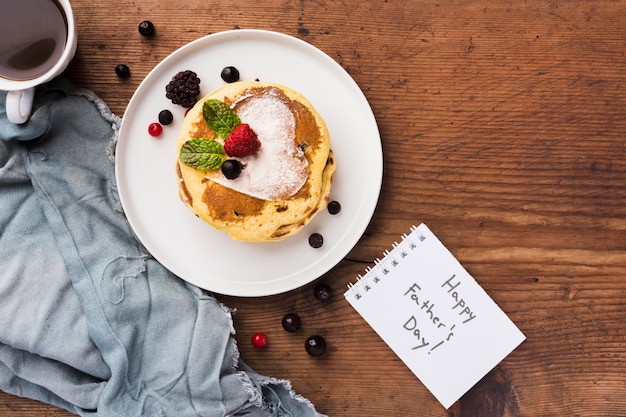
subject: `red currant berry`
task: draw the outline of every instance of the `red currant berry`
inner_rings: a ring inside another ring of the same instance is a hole
[[[162,134],[163,130],[162,125],[159,123],[155,122],[150,124],[148,128],[148,132],[151,136],[156,137],[160,136]]]
[[[252,335],[251,341],[252,345],[256,348],[262,348],[266,346],[267,342],[267,338],[265,334],[261,332],[257,332]]]

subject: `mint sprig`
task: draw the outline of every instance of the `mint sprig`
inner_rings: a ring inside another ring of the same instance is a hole
[[[215,140],[211,139],[198,138],[186,141],[181,147],[179,155],[179,160],[184,164],[195,169],[206,171],[219,169],[226,157],[223,145]]]
[[[208,125],[219,138],[226,139],[232,130],[242,122],[234,110],[229,107],[226,103],[216,99],[208,99],[203,104],[203,116]]]

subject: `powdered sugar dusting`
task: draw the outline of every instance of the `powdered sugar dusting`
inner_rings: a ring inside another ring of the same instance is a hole
[[[308,175],[308,163],[302,151],[295,144],[295,119],[287,104],[271,91],[261,96],[244,96],[235,104],[237,112],[242,122],[250,125],[257,135],[261,143],[261,147],[255,155],[239,159],[245,166],[240,176],[234,180],[228,180],[220,174],[210,176],[212,180],[224,186],[260,199],[269,200],[278,200],[287,198],[297,193],[306,182]]]

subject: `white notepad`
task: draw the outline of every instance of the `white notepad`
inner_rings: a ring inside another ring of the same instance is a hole
[[[437,399],[447,409],[501,361],[526,338],[522,333],[448,250],[425,225],[411,228],[411,233],[406,236],[352,284],[344,295],[347,300],[393,350]]]

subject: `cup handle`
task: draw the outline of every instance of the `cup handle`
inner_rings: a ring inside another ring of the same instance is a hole
[[[30,118],[35,92],[35,88],[32,88],[24,90],[7,92],[6,101],[6,113],[9,121],[16,124],[23,124]]]

